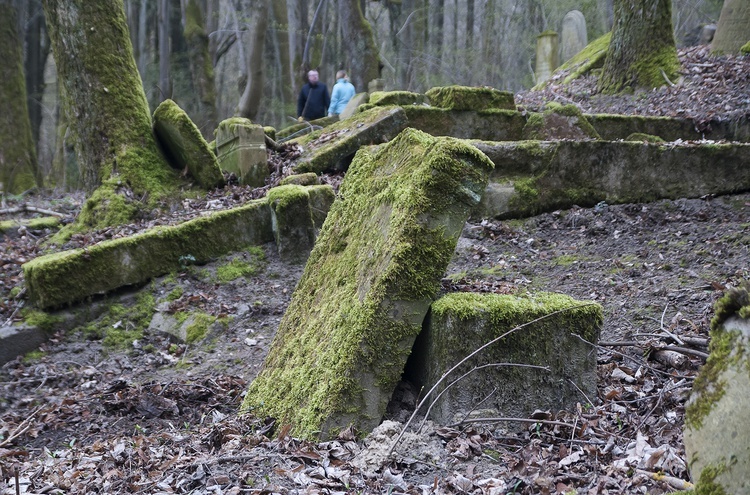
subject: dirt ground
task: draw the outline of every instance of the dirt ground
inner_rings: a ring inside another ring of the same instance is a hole
[[[508,433],[503,423],[470,424],[448,427],[428,423],[421,432],[404,434],[389,457],[401,425],[387,421],[364,441],[348,430],[333,442],[309,443],[275,430],[270,419],[236,414],[246,388],[258,371],[303,268],[280,262],[273,245],[263,246],[264,257],[256,273],[224,283],[217,282],[217,270],[241,253],[157,279],[144,287],[110,297],[109,303],[135,304],[139,294],[153,294],[161,313],[190,310],[228,319],[213,326],[205,339],[185,345],[151,329],[123,348],[106,340],[107,331],[59,330],[39,351],[6,364],[0,370],[0,493],[264,493],[497,493],[668,493],[688,481],[682,437],[684,406],[693,380],[704,359],[713,304],[724,291],[748,278],[750,235],[750,194],[730,196],[577,208],[511,221],[472,221],[466,225],[443,283],[444,291],[467,290],[505,293],[550,291],[600,303],[605,313],[597,355],[599,381],[597,397],[583,397],[577,410],[554,411],[536,418],[548,421],[522,425],[521,433]],[[10,321],[19,316],[7,291],[20,280],[16,266],[36,253],[45,233],[29,232],[22,238],[4,240],[2,317]],[[107,322],[107,328],[127,330],[138,315],[134,308]],[[74,197],[45,198],[45,207],[75,210],[81,203]],[[678,362],[664,362],[659,351],[668,346],[678,349]],[[395,406],[414,403],[405,386]],[[531,102],[531,95],[518,95],[519,101]],[[408,416],[395,407],[397,420]]]

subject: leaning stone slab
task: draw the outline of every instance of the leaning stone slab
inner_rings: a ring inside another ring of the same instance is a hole
[[[365,92],[366,93],[359,93],[354,95],[347,104],[344,109],[339,116],[339,119],[342,120],[350,117],[356,113],[358,108],[362,105],[368,103],[369,99],[369,94]]]
[[[177,168],[187,168],[190,174],[203,189],[211,189],[223,185],[224,179],[215,156],[209,149],[208,145],[198,129],[185,112],[171,99],[167,99],[158,106],[153,115],[153,125],[154,131],[160,143],[167,153],[170,163]]]
[[[270,189],[267,196],[272,215],[272,226],[276,240],[278,251],[281,259],[288,262],[300,263],[305,261],[315,242],[315,227],[310,206],[310,196],[305,186],[289,184]]]
[[[601,141],[563,141],[471,142],[496,164],[481,205],[472,213],[476,218],[517,218],[574,206],[593,206],[602,201],[611,204],[648,202],[660,199],[695,198],[710,194],[718,195],[734,193],[750,189],[750,144],[741,143],[727,144],[621,142]]]
[[[354,159],[340,189],[340,197],[331,208],[260,373],[250,386],[242,408],[258,415],[276,417],[279,426],[290,425],[292,434],[308,438],[330,437],[351,424],[364,434],[379,424],[432,299],[437,295],[441,280],[471,207],[477,203],[492,164],[476,149],[456,140],[433,137],[409,128],[392,141],[376,148],[363,148]]]
[[[429,322],[417,339],[406,371],[425,393],[438,383],[432,398],[440,397],[433,407],[430,418],[441,424],[459,422],[473,411],[485,417],[509,417],[528,418],[535,409],[574,410],[577,403],[596,396],[596,352],[592,345],[597,341],[602,321],[602,307],[595,303],[575,300],[560,294],[538,293],[520,297],[509,295],[466,293],[454,293],[443,297],[432,304]],[[492,344],[463,363],[438,385],[441,376],[486,344],[506,334],[507,336]],[[464,378],[452,386],[447,385],[466,374]],[[573,335],[574,333],[592,344],[587,344]]]
[[[492,109],[507,110],[515,110],[514,94],[508,91],[502,91],[492,88],[484,87],[448,86],[446,87],[434,87],[427,91],[426,95],[431,105],[437,107],[452,110],[471,110],[476,111]]]
[[[241,184],[257,187],[264,186],[269,173],[265,140],[265,133],[263,127],[252,123],[248,118],[232,118],[221,122],[216,131],[216,142],[218,162],[222,170],[235,173],[239,178]]]
[[[407,118],[404,110],[399,107],[375,107],[332,125],[324,129],[300,138],[297,142],[301,145],[303,151],[294,168],[297,173],[306,172],[312,172],[319,173],[330,170],[344,170],[353,156],[361,146],[366,145],[384,143],[396,137],[407,125]]]
[[[750,492],[750,416],[750,316],[750,299],[747,285],[726,294],[716,305],[716,315],[711,324],[711,335],[710,356],[694,383],[692,392],[686,407],[684,440],[689,469],[696,486],[696,493],[718,493],[737,494]]]
[[[244,207],[219,212],[174,226],[158,227],[134,236],[103,242],[87,248],[71,250],[39,257],[23,265],[24,276],[31,301],[40,308],[53,307],[76,302],[93,295],[105,293],[124,286],[142,283],[154,277],[180,269],[188,261],[194,263],[204,263],[217,256],[249,246],[274,241],[267,199],[252,201]]]

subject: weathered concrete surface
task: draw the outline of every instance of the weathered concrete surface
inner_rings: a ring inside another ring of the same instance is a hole
[[[222,170],[235,173],[239,178],[241,184],[257,187],[265,186],[265,181],[269,174],[265,141],[265,133],[262,126],[253,124],[249,119],[241,118],[233,118],[221,122],[216,131],[216,145],[218,162]]]
[[[335,193],[331,185],[325,184],[323,185],[314,185],[306,188],[309,198],[310,209],[315,227],[316,232],[320,230],[335,199]]]
[[[602,201],[612,204],[646,202],[661,199],[694,198],[710,194],[728,194],[750,190],[750,144],[693,144],[591,141],[516,142],[471,142],[491,159],[495,165],[490,184],[481,204],[472,214],[478,218],[507,218],[522,217],[573,206],[592,206]]]
[[[434,302],[427,323],[417,339],[405,373],[425,392],[430,390],[446,372],[482,346],[520,326],[527,324],[489,346],[461,365],[438,386],[431,397],[440,398],[432,409],[430,417],[443,425],[458,422],[471,412],[486,417],[512,417],[527,418],[535,409],[574,410],[577,402],[585,402],[586,398],[580,391],[591,397],[596,397],[596,350],[571,334],[576,334],[591,343],[596,343],[602,322],[602,309],[600,305],[585,301],[577,301],[561,294],[539,293],[521,297],[509,295],[466,293],[452,293]],[[533,365],[538,368],[511,366],[515,364]],[[457,383],[448,387],[451,382],[469,373]]]
[[[293,434],[308,438],[329,437],[352,423],[363,434],[375,427],[380,421],[432,299],[435,295],[470,209],[478,202],[492,164],[476,149],[457,140],[432,137],[409,128],[384,146],[362,149],[354,159],[342,185],[339,196],[328,215],[259,376],[251,384],[242,408],[258,415],[276,417],[279,426],[291,425]]]
[[[280,258],[284,261],[295,263],[301,263],[306,260],[315,242],[315,227],[310,206],[310,196],[305,186],[290,184],[272,188],[268,193],[268,203],[270,207],[272,216],[272,226]]]
[[[296,172],[312,172],[319,173],[330,170],[344,170],[353,156],[361,146],[386,142],[397,136],[407,125],[407,118],[404,110],[399,107],[377,107],[359,113],[352,117],[329,126],[324,129],[295,140],[302,146],[303,151],[294,168]]]
[[[49,334],[43,330],[37,327],[28,325],[14,325],[10,326],[0,327],[0,366],[14,359],[19,355],[23,355],[36,349],[43,343],[47,341]]]
[[[144,282],[153,277],[179,269],[186,257],[197,263],[206,262],[213,257],[246,247],[273,241],[270,212],[267,199],[254,201],[243,207],[222,211],[174,226],[155,228],[135,236],[102,242],[88,248],[72,250],[39,257],[23,265],[23,271],[30,299],[36,306],[44,308],[58,306],[79,301],[89,296],[108,292],[120,287]]]
[[[727,294],[716,305],[716,316],[711,325],[711,350],[709,359],[694,383],[693,390],[686,406],[684,440],[689,469],[698,493],[719,493],[746,494],[750,492],[750,385],[750,300],[746,286]]]
[[[187,168],[190,174],[203,189],[211,189],[223,185],[224,181],[219,165],[215,156],[209,149],[208,145],[198,129],[185,112],[173,101],[169,99],[161,103],[154,112],[153,119],[153,127],[160,144],[166,152],[170,163],[177,168]]]
[[[450,110],[441,108],[410,105],[403,108],[408,118],[408,126],[435,136],[448,136],[463,139],[473,139],[489,141],[515,141],[523,139],[523,130],[527,119],[519,112],[507,110],[463,111]]]
[[[575,105],[563,105],[549,103],[544,113],[530,113],[523,131],[524,139],[529,140],[549,140],[572,139],[576,140],[595,139],[601,139],[599,134]]]
[[[369,100],[370,104],[379,106],[398,105],[402,106],[427,104],[428,100],[424,94],[406,91],[380,91],[371,94]]]

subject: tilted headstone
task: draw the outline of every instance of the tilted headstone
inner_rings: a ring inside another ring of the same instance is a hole
[[[437,399],[429,417],[442,424],[458,423],[470,413],[485,417],[511,417],[528,418],[535,409],[574,410],[577,402],[586,402],[586,397],[596,397],[596,353],[593,347],[598,337],[602,320],[602,307],[598,304],[576,300],[560,294],[539,293],[522,296],[462,292],[449,294],[432,304],[429,322],[417,339],[406,372],[424,394],[437,385],[430,398]],[[478,349],[507,333],[508,335],[465,360]],[[456,369],[441,382],[441,376],[457,365]],[[447,385],[463,376],[462,380],[451,386]],[[587,344],[574,334],[591,343]]]
[[[579,10],[574,10],[567,13],[564,17],[562,22],[561,39],[561,56],[560,61],[564,62],[570,59],[588,45],[586,21],[584,16]]]
[[[265,144],[265,133],[262,126],[254,124],[247,118],[231,118],[220,123],[216,132],[217,157],[222,170],[235,173],[239,178],[241,184],[257,187],[265,186],[265,181],[269,174],[267,162],[267,152]]]
[[[537,37],[535,75],[537,84],[547,81],[559,64],[558,53],[558,34],[552,31],[548,31],[541,34]]]
[[[413,129],[407,129],[385,145],[360,149],[351,165],[321,231],[258,377],[251,384],[242,407],[261,417],[276,417],[278,427],[290,426],[292,435],[310,438],[328,438],[352,424],[362,433],[370,432],[380,422],[397,383],[430,304],[439,291],[440,282],[472,206],[478,203],[492,165],[481,152],[460,140],[433,137]]]
[[[347,104],[344,109],[339,116],[340,120],[350,117],[356,113],[358,107],[363,104],[367,103],[369,100],[369,93],[358,93],[353,96]]]

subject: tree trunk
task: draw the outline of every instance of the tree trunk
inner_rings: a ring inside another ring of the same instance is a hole
[[[294,103],[293,88],[294,84],[293,73],[290,56],[290,42],[291,28],[288,21],[287,3],[283,1],[271,0],[273,19],[275,30],[275,41],[277,45],[281,74],[281,90],[284,108]]]
[[[94,191],[82,209],[77,225],[68,231],[126,223],[146,208],[150,210],[176,189],[178,177],[159,152],[152,129],[149,109],[134,59],[127,28],[122,0],[44,0],[44,8],[57,67],[59,83],[62,87],[63,105],[76,147],[82,183],[88,191]]]
[[[380,77],[380,61],[372,29],[369,23],[363,16],[358,0],[339,0],[339,11],[344,41],[344,50],[346,54],[346,64],[351,70],[351,81],[358,92],[366,91],[370,81]]]
[[[620,92],[628,88],[653,88],[668,84],[667,80],[676,82],[680,66],[676,51],[671,18],[671,0],[616,0],[614,4],[614,24],[612,38],[608,50],[605,63],[599,83],[599,88],[602,92],[611,93]]]
[[[236,111],[237,116],[244,117],[252,120],[256,118],[263,93],[264,79],[264,69],[265,63],[263,59],[269,9],[268,0],[240,0],[240,12],[247,16],[242,24],[248,27],[241,31],[241,41],[244,45],[245,63],[247,74],[247,81]]]
[[[160,101],[166,100],[172,96],[171,80],[170,75],[170,15],[169,0],[159,0],[158,7],[158,26],[159,70],[159,86],[161,93]]]
[[[287,0],[287,10],[289,26],[290,55],[292,67],[293,83],[292,94],[296,95],[304,82],[304,75],[307,69],[303,65],[303,56],[306,39],[309,28],[308,17],[308,0]]]
[[[204,18],[197,0],[188,0],[184,15],[185,21],[184,36],[187,44],[193,87],[197,94],[199,114],[191,117],[205,138],[210,140],[218,124],[215,100],[214,71],[208,47],[208,37],[204,28]]]
[[[741,47],[750,40],[750,2],[747,0],[724,0],[716,32],[711,45],[711,52],[718,54],[723,54],[738,53]]]
[[[36,161],[35,149],[27,104],[26,85],[24,75],[22,46],[17,27],[18,11],[14,3],[8,0],[0,0],[0,181],[3,185],[0,189],[6,192],[19,193],[41,184]]]
[[[28,11],[26,38],[26,47],[25,68],[29,115],[34,143],[38,142],[40,125],[42,120],[42,99],[44,92],[44,70],[49,50],[49,44],[46,34],[46,27],[41,3],[37,1],[29,1],[27,5]]]

